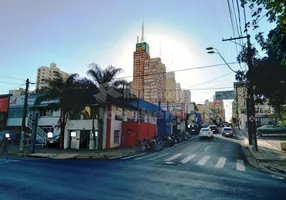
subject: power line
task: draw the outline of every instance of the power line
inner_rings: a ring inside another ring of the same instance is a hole
[[[236,0],[238,12],[238,16],[239,20],[240,32],[242,36],[242,31],[241,22],[241,17],[240,10],[239,6],[240,8],[238,1],[239,0]]]
[[[17,78],[16,77],[4,76],[0,75],[0,77],[5,78],[17,80],[20,80],[25,81],[25,79]]]
[[[233,87],[219,87],[215,88],[201,88],[191,89],[194,90],[211,90],[224,89],[233,89]]]
[[[237,19],[235,8],[234,0],[232,0],[232,4],[233,10],[234,20],[236,25],[237,33],[238,31],[238,36],[241,36],[239,32],[238,20]]]
[[[165,72],[160,72],[147,74],[143,74],[132,76],[120,77],[116,79],[119,79],[132,78],[136,77],[149,76],[154,75],[165,74],[169,72],[179,72],[191,70],[202,69],[217,67],[227,65],[227,64],[229,65],[236,64],[239,62],[232,62],[228,63],[223,63],[219,64],[209,65],[202,66],[189,68],[176,70]]]
[[[5,84],[18,85],[22,85],[18,83],[19,84],[8,82],[4,82],[0,81],[0,83]],[[23,84],[24,86],[24,83]]]
[[[198,84],[191,86],[187,88],[186,89],[198,86],[203,85],[207,83],[210,83],[211,82],[219,79],[229,75],[233,73],[234,72],[230,72],[226,74],[218,77],[205,82],[202,82]]]

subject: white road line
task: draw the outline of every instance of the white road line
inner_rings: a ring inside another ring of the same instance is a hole
[[[141,156],[147,154],[145,153],[140,153],[142,154],[132,155],[134,156],[129,156],[121,158],[122,159],[124,160],[136,157]]]
[[[206,150],[211,146],[207,146],[204,150],[204,151],[208,151]]]
[[[210,157],[211,156],[205,156],[195,165],[203,165],[207,162]]]
[[[134,160],[139,160],[150,157],[156,155],[158,155],[158,153],[153,153],[143,156],[132,159]]]
[[[224,157],[220,157],[216,165],[214,166],[217,168],[223,168],[225,164],[226,160],[226,158]]]
[[[8,159],[8,162],[20,162],[20,160],[18,160]],[[0,159],[1,162],[6,162],[6,160],[4,159]]]
[[[241,171],[245,171],[244,161],[242,160],[237,160],[236,169],[236,170]]]
[[[170,154],[171,153],[165,153],[160,155],[149,159],[151,161],[153,161],[157,159],[161,158]]]
[[[183,153],[179,153],[165,160],[166,161],[171,161],[183,155]]]
[[[110,160],[111,160],[115,159],[120,158],[125,156],[116,156],[108,158]]]
[[[188,162],[196,156],[197,155],[192,154],[188,156],[182,160],[180,162],[184,164]]]

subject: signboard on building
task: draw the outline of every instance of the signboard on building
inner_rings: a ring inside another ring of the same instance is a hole
[[[11,96],[10,98],[10,102],[9,107],[11,108],[16,107],[14,108],[19,107],[23,107],[24,105],[25,95],[21,95],[17,96]],[[38,96],[39,95],[30,95],[28,98],[28,107],[30,107],[34,106],[35,101]],[[50,101],[45,101],[41,102],[41,105],[49,104],[50,103],[54,103],[58,101],[56,100],[48,100]]]
[[[229,100],[234,98],[234,91],[216,91],[215,94],[215,99],[218,100]]]
[[[143,51],[149,54],[149,45],[145,42],[141,43],[137,43],[136,46],[136,51]]]
[[[0,97],[0,112],[7,112],[8,104],[8,97]]]

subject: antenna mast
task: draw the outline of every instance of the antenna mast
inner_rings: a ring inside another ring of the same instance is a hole
[[[144,42],[144,23],[142,18],[142,28],[141,39],[141,43]]]

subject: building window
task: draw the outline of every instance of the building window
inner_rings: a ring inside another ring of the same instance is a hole
[[[114,142],[112,143],[116,144],[120,144],[120,130],[114,130]]]
[[[117,108],[116,106],[115,111],[115,120],[117,120],[122,121],[123,113],[123,109],[121,108]]]

